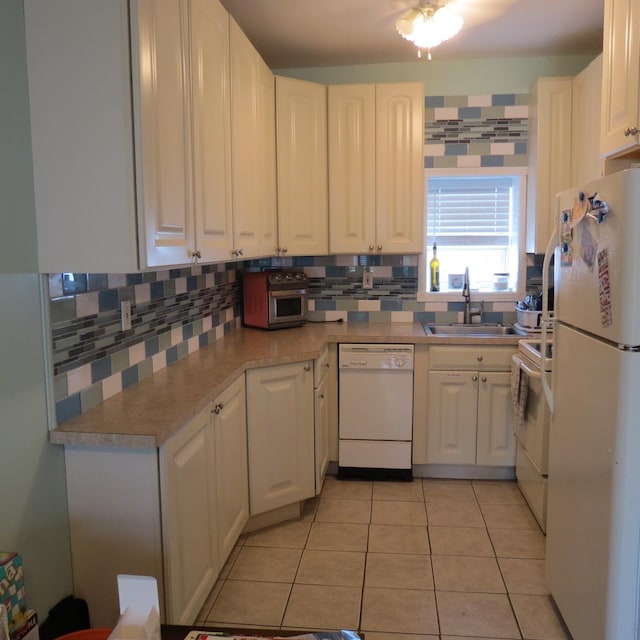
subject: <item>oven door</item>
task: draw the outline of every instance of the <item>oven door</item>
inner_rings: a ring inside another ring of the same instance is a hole
[[[292,326],[303,323],[307,320],[308,306],[308,294],[306,289],[282,289],[282,290],[269,290],[269,326],[276,326],[285,325]]]
[[[518,440],[541,475],[548,475],[548,452],[550,413],[545,397],[542,385],[541,374],[539,367],[521,354],[517,354],[512,357],[526,376],[528,388],[524,420],[520,423],[516,420],[514,426],[515,435]]]

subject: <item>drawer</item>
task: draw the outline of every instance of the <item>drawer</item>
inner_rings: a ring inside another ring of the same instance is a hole
[[[314,360],[314,388],[317,388],[325,375],[328,371],[329,367],[329,349],[325,348],[320,354],[318,358]]]
[[[429,348],[429,370],[474,370],[509,371],[511,367],[511,357],[516,350],[510,346],[499,346],[466,345],[462,346],[433,346]]]

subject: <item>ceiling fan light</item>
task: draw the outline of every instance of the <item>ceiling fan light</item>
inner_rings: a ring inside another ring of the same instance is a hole
[[[422,4],[417,7],[408,11],[396,21],[396,31],[404,38],[410,41],[419,49],[429,49],[438,45],[457,34],[463,25],[463,19],[444,7],[435,9],[433,4]]]

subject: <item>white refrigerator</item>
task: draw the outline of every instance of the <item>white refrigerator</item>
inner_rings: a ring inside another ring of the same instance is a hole
[[[631,169],[558,194],[558,245],[554,262],[555,308],[553,369],[553,412],[550,436],[546,560],[546,579],[552,595],[575,640],[640,640],[640,348],[640,169]],[[597,193],[591,204],[588,198]]]

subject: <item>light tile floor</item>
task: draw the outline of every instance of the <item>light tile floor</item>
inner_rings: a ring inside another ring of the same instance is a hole
[[[366,640],[570,640],[544,584],[544,537],[514,482],[416,479],[411,483],[341,480],[328,476],[319,499],[307,502],[302,520],[279,524],[241,537],[200,614],[197,622],[220,626],[313,629],[351,629],[366,632]]]

